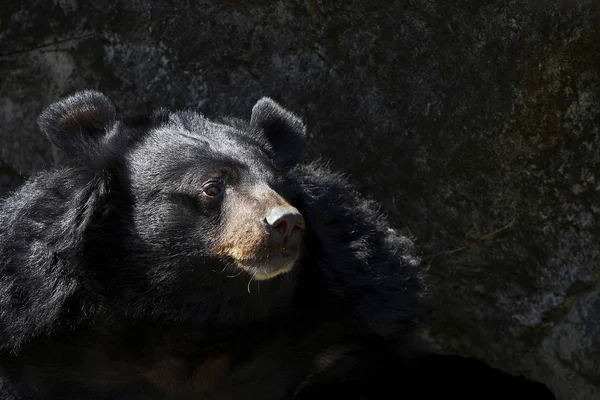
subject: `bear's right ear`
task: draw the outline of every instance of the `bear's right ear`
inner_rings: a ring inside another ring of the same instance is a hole
[[[75,93],[52,104],[43,111],[38,118],[38,125],[40,129],[49,139],[52,143],[72,157],[88,159],[95,154],[103,153],[101,147],[104,138],[109,134],[117,119],[115,107],[101,92],[86,90]]]
[[[284,108],[272,99],[267,97],[263,97],[257,101],[252,110],[250,122],[251,126],[262,131],[266,138],[273,147],[276,154],[277,163],[284,167],[289,167],[294,165],[300,160],[303,150],[306,133],[306,127],[302,120],[295,114]]]

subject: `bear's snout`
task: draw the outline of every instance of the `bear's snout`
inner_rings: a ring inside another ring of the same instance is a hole
[[[300,256],[304,232],[306,225],[305,219],[298,209],[293,206],[277,192],[266,185],[257,185],[246,191],[233,191],[229,194],[227,209],[231,210],[224,224],[224,228],[216,243],[214,254],[218,256],[224,256],[235,261],[238,266],[252,274],[254,280],[260,280],[268,279],[289,271],[293,268]]]
[[[263,221],[275,245],[280,246],[285,248],[290,241],[294,241],[294,237],[299,235],[305,226],[305,222],[303,216],[296,208],[289,206],[277,206],[268,210]]]

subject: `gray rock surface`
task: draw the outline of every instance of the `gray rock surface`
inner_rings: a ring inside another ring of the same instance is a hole
[[[381,200],[394,222],[414,235],[422,248],[428,269],[430,311],[423,323],[421,338],[435,352],[475,357],[505,371],[545,383],[561,399],[591,400],[600,398],[600,29],[599,1],[433,0],[359,0],[163,1],[3,0],[0,4],[0,159],[20,173],[29,174],[61,158],[35,130],[35,117],[49,102],[80,88],[97,88],[110,95],[124,114],[161,105],[176,107],[193,107],[210,114],[221,113],[249,116],[252,104],[266,94],[301,114],[310,128],[309,156],[323,156],[353,177],[362,191]]]

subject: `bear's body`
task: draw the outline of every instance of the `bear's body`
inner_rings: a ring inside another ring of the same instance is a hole
[[[363,199],[343,178],[316,164],[299,163],[305,127],[299,119],[267,98],[254,106],[250,122],[227,119],[215,123],[193,112],[159,110],[149,117],[130,121],[119,119],[111,103],[100,93],[87,91],[75,94],[50,106],[38,119],[43,132],[71,157],[68,165],[36,175],[3,202],[0,211],[0,399],[276,399],[289,398],[311,383],[340,377],[367,358],[386,354],[411,326],[422,283],[412,241],[394,232],[372,203]]]

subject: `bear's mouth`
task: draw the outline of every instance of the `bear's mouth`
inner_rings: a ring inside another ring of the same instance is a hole
[[[256,258],[234,259],[236,266],[251,275],[253,280],[268,280],[287,273],[293,269],[300,255],[297,252],[293,254],[278,254],[263,258]]]

